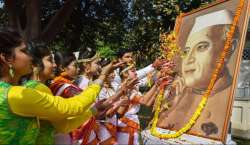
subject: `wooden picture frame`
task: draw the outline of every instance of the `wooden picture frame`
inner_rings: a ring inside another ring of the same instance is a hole
[[[218,31],[222,32],[226,31],[226,25],[229,26],[231,21],[239,4],[240,0],[221,0],[206,6],[188,13],[182,14],[177,18],[175,26],[175,32],[177,33],[179,46],[183,49],[190,49],[185,57],[193,57],[195,61],[192,66],[187,63],[187,58],[179,58],[181,59],[178,65],[180,67],[178,70],[186,85],[189,90],[189,94],[183,96],[172,111],[173,112],[161,112],[159,118],[158,127],[175,131],[181,128],[191,117],[197,107],[199,100],[193,97],[203,96],[201,95],[205,93],[199,87],[205,86],[207,81],[211,79],[211,74],[210,72],[213,68],[211,62],[215,63],[219,56],[215,54],[220,52],[221,47],[224,47],[224,42],[220,42],[222,35]],[[218,84],[215,88],[217,87],[218,91],[214,90],[208,100],[207,105],[201,114],[201,116],[196,123],[187,134],[198,136],[215,140],[221,141],[225,143],[228,132],[234,97],[234,95],[239,69],[246,36],[250,12],[250,0],[245,0],[241,15],[235,33],[235,42],[232,46],[236,46],[229,52],[229,56],[225,62],[226,64],[221,75],[222,83],[219,77]],[[225,84],[229,84],[224,88],[219,88]],[[200,42],[205,43],[201,46],[197,46]],[[176,107],[182,105],[183,113],[180,111],[181,107]],[[211,48],[209,53],[204,52]],[[200,51],[198,57],[198,47]],[[224,79],[224,76],[229,76]],[[215,47],[220,46],[219,49]],[[209,64],[205,66],[201,65]],[[204,39],[200,41],[199,39]]]

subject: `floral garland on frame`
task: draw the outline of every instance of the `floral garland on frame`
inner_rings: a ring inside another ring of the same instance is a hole
[[[164,89],[165,87],[161,85],[159,95],[157,96],[156,103],[156,107],[157,105],[153,119],[152,127],[151,127],[150,131],[152,135],[162,139],[165,139],[176,138],[187,132],[187,131],[191,129],[191,128],[196,122],[203,110],[207,103],[207,100],[210,95],[216,81],[219,73],[221,69],[224,64],[224,60],[228,52],[231,47],[231,43],[233,38],[233,33],[234,35],[235,28],[239,20],[244,4],[244,0],[240,0],[238,7],[237,7],[233,21],[233,22],[230,27],[230,31],[227,33],[226,38],[225,44],[222,52],[220,56],[220,58],[217,62],[216,67],[214,71],[211,79],[207,89],[205,93],[202,98],[201,102],[200,102],[198,107],[195,112],[192,116],[188,123],[184,125],[181,129],[177,131],[173,134],[163,134],[158,131],[157,130],[156,126],[158,121],[158,117],[161,109],[161,103],[163,99]]]

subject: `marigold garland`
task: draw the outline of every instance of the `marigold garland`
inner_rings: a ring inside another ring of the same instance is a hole
[[[163,58],[164,58],[169,61],[172,61],[173,60],[175,56],[182,54],[181,48],[177,45],[176,40],[176,36],[175,32],[172,32],[169,34],[166,33],[160,34],[160,45],[161,43],[160,48],[161,54],[163,54]]]
[[[240,0],[238,7],[237,7],[233,21],[233,22],[230,27],[230,31],[227,33],[226,37],[226,41],[224,46],[223,51],[220,56],[220,58],[217,62],[216,67],[214,71],[208,87],[204,95],[203,96],[201,101],[198,107],[193,115],[186,125],[175,133],[173,134],[163,134],[158,131],[157,132],[156,126],[158,121],[158,117],[160,110],[161,103],[163,98],[164,90],[162,86],[161,89],[161,90],[158,96],[157,95],[156,104],[157,106],[155,112],[153,120],[152,127],[150,130],[150,131],[152,135],[162,139],[176,138],[180,136],[184,133],[191,129],[191,128],[196,122],[203,110],[206,105],[208,97],[209,96],[210,96],[212,90],[219,73],[224,63],[224,60],[231,46],[231,41],[232,43],[233,36],[235,29],[236,26],[238,22],[243,8],[244,2],[244,0]]]

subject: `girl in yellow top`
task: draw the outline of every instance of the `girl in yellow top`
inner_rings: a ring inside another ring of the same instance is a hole
[[[54,74],[53,70],[55,70],[56,66],[56,65],[53,60],[53,58],[48,48],[43,43],[39,42],[29,42],[30,51],[33,58],[33,70],[32,74],[27,75],[25,78],[26,79],[24,85],[25,86],[29,88],[33,88],[42,92],[45,92],[52,95],[52,93],[50,89],[45,85],[48,80],[54,78]],[[54,138],[55,130],[51,123],[48,121],[44,121],[46,120],[39,121],[39,117],[38,120],[41,126],[40,131],[40,132],[37,138],[36,143],[37,144],[48,144],[46,145],[54,144]],[[57,126],[57,124],[61,124],[61,122],[63,122],[62,127],[64,126],[68,126],[70,130],[70,128],[74,129],[77,124],[79,117],[80,117],[84,116],[87,120],[89,118],[90,112],[91,111],[86,111],[82,116],[76,117],[73,119],[69,119],[55,123],[54,122],[54,126]],[[76,124],[75,123],[74,121],[76,121]]]
[[[16,31],[8,29],[1,29],[0,32],[0,144],[35,144],[40,127],[36,119],[38,117],[42,120],[49,120],[59,132],[68,132],[72,129],[72,125],[77,127],[85,120],[94,114],[94,109],[90,109],[90,107],[95,100],[100,90],[100,84],[105,79],[105,75],[109,72],[113,65],[109,65],[99,78],[96,83],[88,87],[85,91],[74,97],[66,99],[33,89],[20,86],[16,86],[21,76],[25,75],[31,72],[32,58],[29,54],[27,45]],[[73,119],[78,116],[78,120],[74,120],[74,124],[68,123],[69,119]]]

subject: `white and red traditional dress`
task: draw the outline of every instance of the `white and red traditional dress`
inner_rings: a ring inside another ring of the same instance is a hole
[[[82,145],[89,144],[94,145],[98,144],[102,145],[103,144],[112,145],[117,144],[116,134],[117,132],[117,119],[116,115],[111,116],[113,117],[107,117],[101,120],[97,120],[97,119],[93,117],[86,123],[73,132],[73,139],[76,144],[80,144]],[[109,88],[103,87],[100,93],[99,92],[98,100],[105,99],[106,99],[114,95],[115,91],[111,88]],[[77,81],[77,84],[82,88],[86,88],[90,81],[85,77],[81,77],[81,79]]]
[[[77,94],[78,94],[83,91],[80,88],[73,84],[73,83],[72,79],[68,77],[66,73],[62,72],[59,76],[55,78],[50,86],[50,88],[52,91],[54,95],[59,96],[66,98],[68,98],[72,97]],[[57,133],[55,136],[55,143],[56,145],[65,144],[72,144],[72,139],[70,135],[71,134]]]
[[[137,113],[138,113],[140,109],[140,105],[139,101],[142,96],[142,94],[136,89],[135,89],[131,91],[130,100],[130,104],[128,110],[123,117],[122,117],[118,119],[117,134],[117,140],[118,144],[137,145],[139,145],[139,132],[140,126],[139,119]]]

